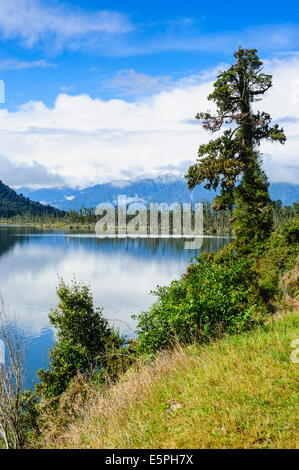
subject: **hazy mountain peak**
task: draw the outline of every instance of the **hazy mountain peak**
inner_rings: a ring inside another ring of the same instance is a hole
[[[63,210],[77,210],[83,207],[94,207],[103,202],[115,203],[119,195],[127,195],[127,202],[142,201],[146,203],[155,202],[164,202],[170,204],[174,202],[192,202],[205,200],[211,202],[216,194],[214,191],[208,191],[201,187],[196,187],[192,192],[188,189],[186,181],[183,177],[177,177],[172,174],[165,174],[154,178],[140,178],[132,180],[118,180],[81,189],[67,188],[46,188],[33,191],[27,188],[21,188],[24,195],[29,197],[33,200],[38,202],[42,201]],[[299,185],[284,183],[272,183],[270,186],[270,192],[272,200],[281,200],[283,204],[290,205],[299,200]]]

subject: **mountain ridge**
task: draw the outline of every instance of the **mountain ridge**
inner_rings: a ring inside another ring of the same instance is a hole
[[[82,189],[69,187],[45,188],[34,190],[24,187],[18,189],[17,192],[20,193],[34,201],[44,204],[48,204],[61,210],[78,210],[82,207],[90,208],[95,207],[102,202],[116,203],[119,195],[126,195],[128,202],[138,201],[148,203],[155,202],[159,203],[164,202],[168,204],[175,202],[185,202],[206,201],[211,202],[216,195],[216,191],[209,191],[201,187],[196,187],[192,192],[188,188],[184,178],[152,178],[148,177],[143,179],[135,180],[114,181],[90,186]],[[299,184],[285,183],[272,183],[269,189],[272,200],[280,200],[285,205],[291,205],[295,202],[299,202]]]

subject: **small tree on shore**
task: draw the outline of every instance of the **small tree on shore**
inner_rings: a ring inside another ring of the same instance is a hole
[[[255,49],[245,49],[239,48],[235,54],[236,62],[225,72],[220,73],[214,85],[214,90],[207,98],[215,102],[217,109],[216,115],[212,115],[209,111],[198,113],[195,117],[202,121],[204,129],[214,132],[220,131],[223,126],[228,127],[221,136],[199,147],[197,163],[190,167],[186,176],[189,188],[193,189],[196,185],[204,183],[206,189],[220,189],[220,195],[215,198],[213,207],[217,210],[229,207],[235,207],[233,220],[237,249],[241,252],[246,252],[252,244],[262,241],[269,236],[272,229],[273,219],[273,209],[269,195],[267,178],[262,168],[261,155],[258,148],[263,139],[283,143],[287,140],[283,130],[277,124],[272,125],[270,116],[267,112],[253,111],[252,103],[260,101],[262,97],[272,86],[272,76],[262,72],[263,63],[259,58]]]
[[[88,286],[81,285],[75,281],[68,287],[61,278],[57,290],[59,304],[57,309],[52,311],[49,317],[51,324],[56,328],[57,340],[50,354],[50,370],[40,370],[38,374],[40,381],[36,388],[37,395],[47,398],[57,398],[65,391],[73,378],[79,373],[88,376],[110,372],[113,367],[113,353],[118,352],[123,343],[123,339],[119,335],[109,324],[108,320],[104,318],[101,310],[94,308],[92,295]]]

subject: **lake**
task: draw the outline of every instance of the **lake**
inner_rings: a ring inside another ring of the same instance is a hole
[[[192,257],[199,255],[200,250],[186,250],[183,239],[165,238],[152,239],[148,238],[99,238],[94,234],[79,233],[67,231],[41,231],[35,228],[4,226],[0,226],[0,294],[7,310],[15,316],[18,328],[26,340],[27,354],[26,358],[25,387],[32,387],[38,369],[47,367],[48,359],[48,350],[55,340],[55,331],[49,323],[48,316],[51,309],[57,306],[56,288],[60,276],[68,283],[75,277],[79,281],[90,285],[94,298],[95,306],[103,308],[105,316],[126,335],[134,336],[135,323],[130,316],[147,309],[155,299],[150,293],[156,286],[169,284],[171,280],[178,278],[184,272]],[[228,243],[229,239],[225,237],[204,238],[201,251],[210,252],[217,252]]]

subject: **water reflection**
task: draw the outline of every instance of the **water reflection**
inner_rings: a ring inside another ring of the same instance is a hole
[[[16,227],[0,227],[0,291],[5,303],[17,315],[18,324],[25,334],[28,342],[28,368],[27,381],[31,380],[37,369],[44,365],[47,358],[47,348],[53,344],[54,332],[48,322],[48,312],[57,305],[56,288],[60,275],[68,283],[75,275],[78,280],[90,285],[94,296],[96,306],[103,307],[105,316],[113,321],[122,332],[133,335],[134,325],[131,315],[147,309],[154,299],[149,293],[158,285],[165,285],[183,273],[191,258],[199,254],[199,250],[184,250],[184,240],[174,239],[102,239],[72,232],[53,232],[41,233],[35,229]],[[225,238],[208,238],[203,241],[202,251],[217,251],[229,242]]]

